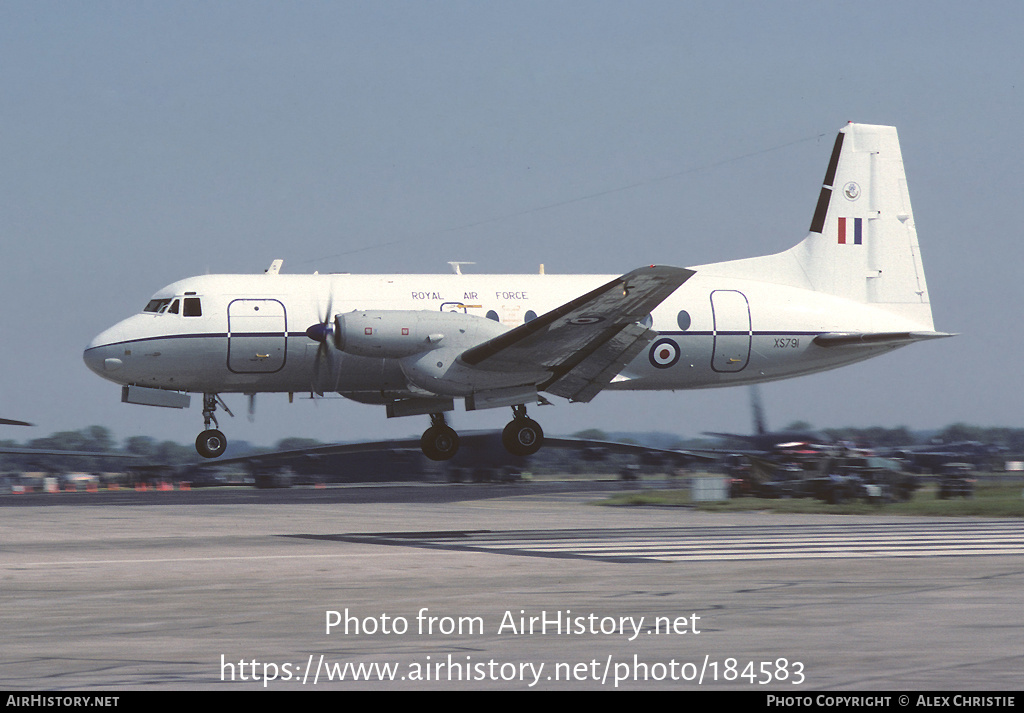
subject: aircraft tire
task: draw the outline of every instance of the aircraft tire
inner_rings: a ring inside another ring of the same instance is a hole
[[[214,429],[210,429],[200,433],[195,442],[196,449],[200,456],[207,458],[216,458],[223,454],[227,446],[227,439],[221,431]]]
[[[432,426],[425,431],[421,438],[421,449],[426,457],[435,461],[443,461],[451,459],[457,452],[459,448],[459,438],[457,433],[451,428],[447,426]]]
[[[542,447],[544,438],[541,426],[534,420],[527,418],[516,418],[507,424],[502,434],[502,442],[507,451],[518,456],[527,456],[535,454]]]

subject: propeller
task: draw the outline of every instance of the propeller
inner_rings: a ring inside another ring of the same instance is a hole
[[[333,310],[333,284],[328,293],[327,307],[325,311],[321,311],[318,298],[318,316],[319,322],[309,327],[305,332],[307,337],[319,344],[314,361],[311,394],[323,394],[323,389],[320,388],[323,361],[327,362],[328,375],[331,379],[330,384],[335,384],[336,380],[333,373],[333,359],[330,342],[334,335]]]
[[[248,419],[250,423],[254,423],[255,419],[255,400],[256,394],[252,393],[248,395]]]

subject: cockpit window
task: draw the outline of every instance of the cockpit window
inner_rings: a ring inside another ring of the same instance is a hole
[[[159,298],[150,300],[144,309],[144,312],[154,313],[158,313],[163,311],[171,301],[171,298]]]
[[[155,298],[149,301],[143,311],[146,313],[163,314],[181,314],[186,317],[197,317],[202,316],[201,298],[197,297],[176,297],[172,298]]]

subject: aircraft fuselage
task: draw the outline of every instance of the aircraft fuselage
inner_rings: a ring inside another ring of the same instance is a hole
[[[373,310],[459,312],[495,321],[495,327],[513,328],[615,278],[611,275],[452,275],[206,275],[178,281],[157,292],[153,300],[179,301],[177,313],[167,311],[138,313],[98,335],[85,351],[85,361],[94,372],[117,383],[193,392],[338,392],[366,397],[422,391],[409,383],[397,359],[355,355],[331,349],[331,374],[313,378],[318,343],[305,334],[308,327],[324,320],[318,311],[333,298],[333,313]],[[841,366],[895,348],[891,345],[863,346],[854,350],[835,350],[814,345],[815,336],[840,332],[901,332],[922,328],[890,312],[815,291],[748,280],[703,279],[700,270],[654,311],[650,325],[659,336],[606,387],[610,389],[647,390],[710,388],[785,378]],[[199,299],[199,315],[186,316],[183,305],[186,299]],[[452,389],[451,396],[463,396],[466,389]]]

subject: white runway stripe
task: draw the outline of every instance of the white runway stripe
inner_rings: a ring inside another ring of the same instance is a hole
[[[878,524],[853,524],[754,526],[568,530],[542,530],[499,532],[436,533],[426,535],[401,535],[395,533],[374,537],[376,541],[399,545],[492,552],[513,555],[583,558],[614,560],[684,561],[961,556],[1024,554],[1024,524],[1016,521],[933,521],[922,519]]]

